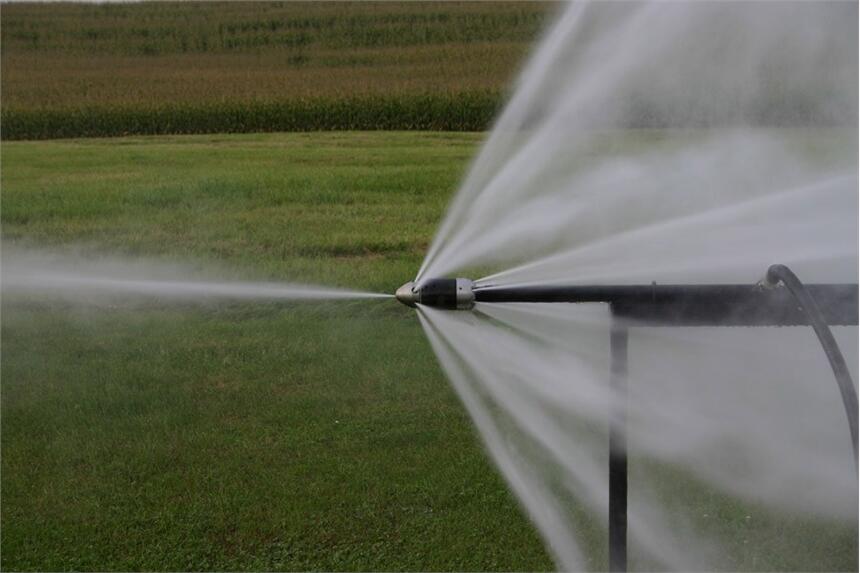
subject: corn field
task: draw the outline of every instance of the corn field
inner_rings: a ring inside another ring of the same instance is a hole
[[[140,4],[4,4],[0,32],[2,46],[2,138],[7,140],[145,134],[362,129],[425,129],[469,131],[485,129],[504,98],[506,88],[554,9],[553,4],[504,2],[178,3]]]

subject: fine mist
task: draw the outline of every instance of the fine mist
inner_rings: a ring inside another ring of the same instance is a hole
[[[519,284],[757,283],[771,263],[787,264],[806,282],[858,282],[857,5],[853,3],[711,2],[603,3],[569,4],[523,70],[509,102],[449,208],[416,279],[472,275],[478,287]],[[629,524],[632,569],[758,569],[758,555],[779,554],[779,543],[810,544],[808,537],[791,533],[788,523],[812,522],[842,550],[856,554],[857,484],[849,433],[836,383],[811,328],[633,328],[631,333],[628,436],[631,457]],[[434,350],[478,427],[490,453],[546,541],[561,569],[603,569],[607,502],[607,425],[620,400],[608,386],[609,312],[601,305],[478,304],[471,313],[420,309],[420,319]],[[857,327],[833,329],[857,381]],[[812,556],[808,562],[784,564],[789,570],[822,567]],[[742,544],[726,531],[734,527],[744,530]]]

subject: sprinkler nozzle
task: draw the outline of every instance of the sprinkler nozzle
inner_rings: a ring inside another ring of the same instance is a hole
[[[395,293],[395,296],[397,300],[406,305],[414,308],[419,299],[416,291],[414,282],[410,281],[398,288]]]
[[[445,309],[470,309],[474,304],[473,282],[469,279],[459,278],[447,278],[443,279],[430,279],[422,281],[417,285],[413,282],[409,282],[398,288],[395,294],[396,299],[407,306],[414,307],[418,304]]]

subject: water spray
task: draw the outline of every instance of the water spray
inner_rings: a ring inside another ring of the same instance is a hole
[[[828,325],[858,326],[858,284],[804,284],[785,265],[772,265],[762,280],[754,284],[620,285],[476,285],[473,281],[463,278],[435,278],[406,283],[397,290],[395,296],[401,303],[414,308],[418,305],[451,310],[469,310],[477,303],[603,303],[608,305],[612,318],[610,337],[610,385],[618,395],[626,395],[627,383],[629,327],[763,327],[812,326],[832,367],[846,412],[852,441],[855,472],[858,464],[858,398],[844,359]],[[627,475],[626,408],[622,399],[613,414],[609,435],[609,567],[611,571],[624,571],[627,567]]]

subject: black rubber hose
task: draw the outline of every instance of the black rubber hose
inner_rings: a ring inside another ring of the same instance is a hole
[[[858,467],[858,397],[846,363],[837,343],[821,313],[815,300],[795,274],[786,265],[776,264],[769,267],[766,276],[766,281],[770,286],[774,286],[781,282],[792,294],[806,315],[818,338],[833,370],[840,392],[850,428],[855,466],[856,471]]]

